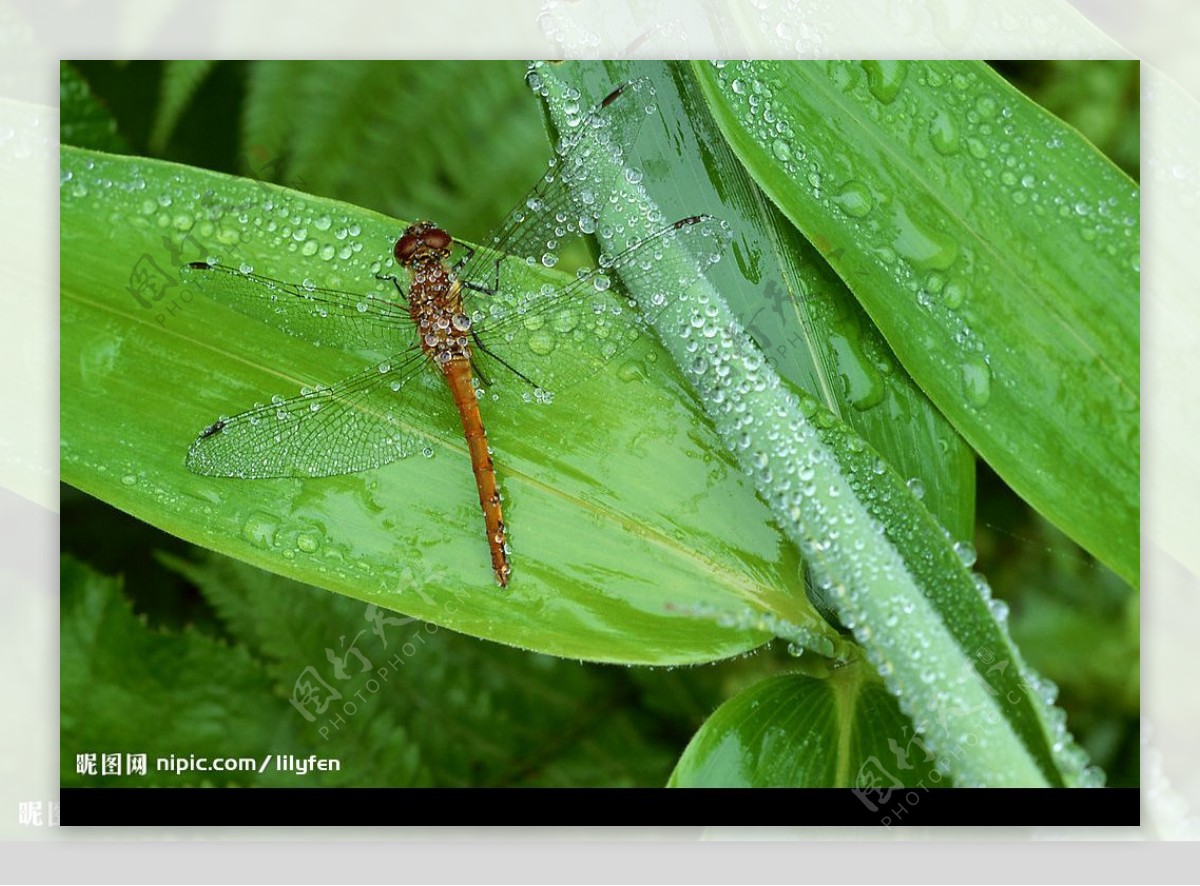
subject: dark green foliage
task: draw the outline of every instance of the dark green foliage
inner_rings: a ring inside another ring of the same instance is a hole
[[[62,610],[62,784],[163,785],[239,784],[268,786],[657,785],[664,782],[689,721],[676,725],[677,713],[648,713],[641,703],[642,687],[622,669],[592,667],[473,640],[381,609],[370,613],[365,604],[278,577],[216,555],[201,555],[196,562],[163,556],[163,562],[198,586],[226,631],[227,641],[191,628],[155,630],[131,610],[118,580],[102,577],[72,558],[64,559]],[[342,771],[298,776],[270,768],[264,773],[210,774],[154,772],[156,756],[264,756],[268,753],[336,757]],[[77,775],[76,753],[147,753],[149,775],[95,779]],[[288,702],[298,677],[315,673],[343,697],[310,721]],[[677,686],[689,681],[659,671]],[[343,662],[341,679],[330,655]]]
[[[117,122],[108,110],[96,99],[87,83],[69,62],[60,62],[60,138],[62,143],[117,153],[126,151],[125,143],[118,131]]]

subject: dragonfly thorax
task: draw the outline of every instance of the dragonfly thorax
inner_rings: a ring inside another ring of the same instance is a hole
[[[409,226],[395,246],[396,259],[407,268],[410,279],[408,297],[409,311],[417,329],[422,350],[441,366],[455,360],[470,360],[471,320],[463,311],[460,284],[447,262],[453,240],[442,230],[428,221]]]

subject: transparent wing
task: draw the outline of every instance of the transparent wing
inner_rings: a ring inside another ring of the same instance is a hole
[[[460,263],[456,273],[467,286],[463,302],[471,309],[486,304],[492,291],[502,287],[496,258],[507,255],[522,258],[531,264],[553,267],[563,244],[582,235],[592,234],[598,227],[601,212],[610,208],[602,185],[589,186],[596,153],[619,158],[634,141],[647,116],[655,111],[655,92],[649,79],[641,78],[620,86],[561,139],[546,174],[497,228],[487,249],[479,249]]]
[[[492,391],[513,382],[555,392],[587,379],[636,341],[666,307],[678,299],[721,257],[731,237],[727,224],[708,215],[683,219],[638,242],[609,260],[601,257],[601,267],[561,288],[548,287],[528,294],[498,293],[488,299],[487,306],[472,316],[476,340],[473,360]]]
[[[333,476],[375,468],[417,452],[437,437],[435,415],[454,410],[438,373],[427,366],[427,357],[416,347],[391,360],[329,387],[321,387],[289,399],[277,398],[271,403],[219,420],[202,432],[189,449],[185,465],[194,473],[211,476],[250,478]]]
[[[293,335],[320,345],[339,348],[356,347],[389,354],[414,339],[415,332],[406,306],[391,299],[385,289],[392,284],[376,281],[377,286],[360,294],[318,287],[310,281],[286,282],[228,266],[193,263],[180,269],[181,280],[217,301]]]
[[[683,219],[638,242],[568,284],[527,293],[505,291],[498,274],[497,254],[518,256],[549,267],[564,240],[596,231],[600,216],[599,191],[587,188],[593,151],[622,152],[622,141],[631,142],[645,117],[654,111],[653,88],[641,79],[619,88],[562,141],[550,170],[500,228],[490,250],[475,250],[458,268],[474,337],[473,362],[493,390],[510,386],[557,391],[590,377],[639,338],[651,321],[718,261],[731,236],[723,222],[706,216]],[[247,478],[328,476],[372,469],[421,450],[445,423],[430,419],[454,410],[437,371],[426,371],[427,359],[416,345],[377,367],[335,384],[220,419],[200,434],[188,452],[187,467],[197,474]],[[379,288],[358,294],[272,279],[246,270],[197,263],[182,269],[183,280],[242,312],[315,343],[342,348],[357,346],[387,354],[416,337],[408,309]]]

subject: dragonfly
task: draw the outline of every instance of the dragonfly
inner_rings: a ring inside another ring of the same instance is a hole
[[[200,432],[186,455],[186,468],[200,475],[245,479],[325,477],[370,470],[427,450],[429,438],[451,422],[434,419],[452,404],[470,455],[495,581],[504,589],[511,578],[510,552],[495,469],[479,403],[500,402],[501,392],[521,393],[513,402],[547,403],[561,391],[594,376],[649,329],[654,319],[688,290],[721,255],[731,236],[725,222],[701,214],[654,227],[650,235],[626,242],[562,283],[522,288],[506,270],[506,258],[519,257],[530,265],[554,267],[565,244],[606,227],[602,216],[612,208],[594,171],[598,158],[622,159],[645,118],[655,110],[653,86],[644,79],[619,86],[559,142],[546,173],[496,229],[487,248],[468,247],[432,221],[412,223],[396,238],[385,269],[359,292],[319,287],[310,280],[285,282],[211,259],[181,268],[183,281],[209,297],[313,343],[382,354],[383,360],[346,379],[216,419]],[[648,204],[637,209],[653,217]],[[444,385],[428,382],[439,375]]]

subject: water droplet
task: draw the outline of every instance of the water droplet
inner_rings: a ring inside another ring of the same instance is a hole
[[[548,330],[540,329],[533,332],[528,338],[529,349],[539,356],[545,356],[552,352],[555,346],[555,338]]]
[[[953,119],[947,111],[941,110],[935,116],[930,125],[929,132],[930,141],[936,151],[944,155],[952,155],[960,149],[960,138],[958,128]]]
[[[942,299],[947,308],[954,310],[961,306],[965,299],[966,291],[965,286],[956,280],[951,280],[945,284],[942,294]]]
[[[271,547],[274,543],[275,536],[278,530],[278,525],[274,517],[264,512],[255,511],[247,518],[242,528],[242,537],[257,547],[265,549]]]
[[[990,398],[991,372],[985,360],[976,356],[963,363],[961,368],[964,393],[969,403],[978,408],[985,407]]]
[[[859,218],[866,216],[874,206],[874,201],[868,188],[863,182],[852,180],[845,184],[839,193],[832,200],[844,214],[852,217]]]
[[[965,567],[970,568],[976,561],[976,552],[972,544],[968,541],[957,541],[953,546],[955,552]]]
[[[982,95],[977,100],[975,104],[975,108],[981,119],[987,120],[995,117],[998,109],[998,105],[994,98],[989,95]]]
[[[919,269],[944,271],[952,266],[958,255],[959,247],[955,241],[941,234],[929,226],[909,216],[904,207],[897,203],[894,208],[897,234],[892,244],[896,251]]]
[[[981,160],[986,158],[989,153],[987,146],[984,142],[976,138],[969,138],[967,141],[967,148],[972,157]]]
[[[867,75],[867,83],[869,91],[876,99],[885,104],[890,104],[895,98],[901,88],[907,72],[907,62],[895,60],[889,61],[865,61],[861,63]]]
[[[299,533],[296,539],[296,547],[301,551],[307,553],[314,553],[320,548],[321,536],[315,531],[310,530]]]

